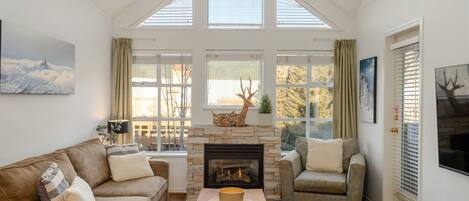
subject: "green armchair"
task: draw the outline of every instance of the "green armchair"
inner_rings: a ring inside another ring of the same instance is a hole
[[[364,156],[358,152],[358,148],[355,140],[349,139],[344,140],[343,155],[343,163],[344,173],[322,172],[306,171],[306,158],[308,150],[308,144],[307,139],[300,137],[296,141],[296,148],[281,159],[280,166],[282,201],[362,201],[366,166]]]

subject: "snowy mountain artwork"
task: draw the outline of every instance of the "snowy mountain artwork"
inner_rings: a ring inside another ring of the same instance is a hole
[[[7,21],[0,21],[1,50],[0,77],[0,93],[7,94],[54,94],[63,95],[74,94],[74,83],[75,49],[74,45],[69,43],[58,40],[29,29],[15,25]]]
[[[376,77],[377,57],[372,57],[366,59],[360,60],[360,87],[359,102],[360,100],[359,116],[362,122],[372,123],[376,123]]]

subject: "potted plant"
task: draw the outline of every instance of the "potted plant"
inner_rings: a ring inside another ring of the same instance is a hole
[[[272,126],[273,118],[272,111],[272,107],[271,102],[268,95],[263,95],[261,99],[260,104],[258,119],[258,125],[261,126]]]

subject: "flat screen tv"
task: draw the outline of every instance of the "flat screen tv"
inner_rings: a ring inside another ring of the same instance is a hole
[[[436,85],[438,137],[439,161],[439,166],[451,170],[458,172],[462,174],[469,175],[469,64],[463,64],[465,65],[460,65],[438,68],[436,69],[435,76]]]

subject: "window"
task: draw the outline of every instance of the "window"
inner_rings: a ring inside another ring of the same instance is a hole
[[[155,13],[143,22],[140,26],[147,26],[162,27],[169,26],[167,27],[176,26],[192,26],[193,17],[192,4],[192,0],[172,0],[160,10]]]
[[[417,200],[418,194],[419,150],[420,114],[420,62],[419,43],[415,43],[410,45],[393,50],[394,56],[394,76],[394,99],[396,118],[394,122],[394,126],[399,131],[393,137],[394,163],[394,168],[395,178],[394,189],[395,195],[405,200]]]
[[[306,52],[295,54],[281,54],[277,55],[276,83],[276,119],[277,125],[282,131],[282,151],[294,150],[295,141],[298,136],[310,138],[315,138],[328,139],[332,137],[333,88],[334,68],[331,53],[327,52],[323,53],[315,52]]]
[[[237,107],[243,105],[243,101],[236,94],[241,92],[240,85],[240,78],[243,80],[244,86],[248,86],[249,78],[252,80],[252,90],[261,89],[262,52],[236,51],[207,51],[207,75],[208,79],[207,84],[207,107]],[[253,100],[254,104],[257,102],[261,93],[260,92],[256,94]]]
[[[261,29],[263,25],[263,0],[208,0],[208,24],[209,28],[228,28],[251,29]]]
[[[282,28],[327,28],[329,29],[332,28],[323,21],[313,14],[302,5],[301,5],[295,0],[277,0],[277,27]]]
[[[185,151],[184,141],[187,137],[187,129],[191,124],[191,94],[192,56],[188,54],[184,54],[164,53],[160,54],[148,53],[136,54],[134,57],[134,63],[132,67],[132,99],[133,129],[135,140],[139,145],[142,150],[151,151]]]

